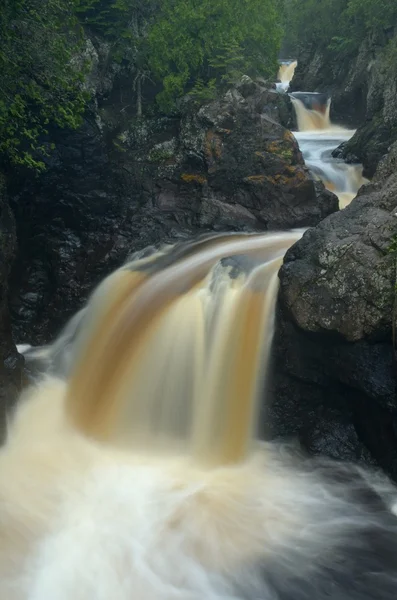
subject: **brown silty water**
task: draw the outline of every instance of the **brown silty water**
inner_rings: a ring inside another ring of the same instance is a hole
[[[247,454],[254,435],[255,416],[266,373],[273,328],[274,308],[278,287],[278,274],[285,252],[302,234],[298,232],[220,236],[185,247],[182,254],[156,254],[147,260],[129,264],[106,280],[92,298],[90,321],[82,332],[77,360],[69,385],[69,411],[78,427],[97,439],[154,450],[177,448],[208,461],[222,464],[241,460]]]
[[[163,249],[143,258],[137,257],[105,280],[52,346],[36,350],[36,358],[55,368],[27,392],[9,426],[7,442],[0,452],[0,504],[3,512],[0,540],[0,597],[9,600],[84,600],[88,598],[156,600],[341,600],[394,600],[397,587],[397,491],[381,477],[351,466],[303,456],[285,443],[259,441],[256,429],[259,404],[269,402],[266,393],[278,284],[278,271],[288,248],[302,236],[302,230],[248,235],[222,235]],[[68,356],[58,360],[61,347]]]

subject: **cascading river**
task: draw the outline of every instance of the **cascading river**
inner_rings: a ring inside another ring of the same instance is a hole
[[[337,159],[332,156],[332,152],[343,142],[347,141],[354,135],[354,131],[332,124],[330,118],[331,99],[324,94],[318,93],[296,92],[290,94],[296,113],[298,129],[294,134],[298,142],[306,164],[314,177],[320,179],[328,190],[332,191],[338,196],[340,208],[346,207],[357,194],[360,187],[368,181],[363,176],[363,167],[359,164],[347,164],[342,160]]]
[[[223,234],[153,251],[143,251],[101,283],[85,307],[71,320],[54,344],[39,349],[21,348],[29,364],[41,373],[34,386],[27,390],[9,421],[6,445],[0,449],[0,598],[10,600],[268,600],[394,600],[397,588],[397,544],[396,489],[385,479],[354,466],[304,456],[286,444],[258,441],[258,407],[263,400],[273,333],[279,269],[287,249],[301,238],[302,231],[254,234]]]

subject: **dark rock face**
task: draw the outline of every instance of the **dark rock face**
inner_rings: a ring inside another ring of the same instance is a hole
[[[176,202],[180,210],[193,212],[191,224],[216,230],[235,229],[244,226],[254,229],[268,229],[307,226],[318,222],[327,214],[336,210],[335,199],[322,190],[318,196],[315,186],[308,176],[297,144],[293,136],[274,119],[277,115],[273,107],[267,103],[270,95],[276,101],[279,95],[263,90],[257,86],[248,86],[228,92],[222,100],[206,105],[195,114],[182,117],[177,134],[149,148],[142,148],[142,153],[152,160],[151,179],[156,181],[154,204],[160,210]],[[140,141],[127,136],[127,141],[132,147]],[[266,106],[271,116],[263,113]]]
[[[364,166],[363,175],[368,178],[372,178],[376,171],[377,166],[384,155],[386,155],[391,145],[397,138],[397,117],[396,122],[389,125],[381,120],[370,121],[358,129],[352,138],[341,147],[340,157],[345,159],[349,162],[361,161]]]
[[[1,283],[0,304],[0,411],[1,415],[0,424],[0,437],[2,437],[4,429],[4,422],[3,417],[6,410],[10,408],[17,394],[21,387],[23,375],[23,359],[18,353],[12,338],[10,315],[8,307],[8,279],[10,271],[17,249],[17,244],[14,218],[9,206],[6,194],[4,181],[0,172],[0,279]]]
[[[385,34],[378,38],[369,37],[363,41],[356,55],[344,61],[334,53],[322,54],[316,49],[309,49],[301,54],[290,91],[311,91],[326,92],[332,96],[331,119],[335,122],[359,128],[352,139],[341,147],[340,156],[351,162],[357,160],[363,163],[365,177],[372,177],[381,158],[386,153],[393,142],[397,140],[397,110],[395,100],[397,89],[397,72],[395,68],[395,58],[389,56],[388,49],[396,44],[397,31]]]
[[[94,281],[102,277],[104,271],[116,265],[128,248],[128,240],[123,237],[123,222],[127,218],[128,196],[121,195],[117,173],[110,171],[108,151],[95,122],[86,121],[82,129],[77,132],[59,132],[56,154],[52,156],[47,172],[42,177],[26,179],[21,188],[18,181],[12,183],[12,207],[16,216],[19,245],[19,251],[11,282],[11,300],[15,337],[18,342],[38,343],[46,340],[47,331],[56,331],[73,312],[90,289]]]
[[[388,251],[392,237],[397,231],[397,219],[393,213],[397,206],[397,198],[390,191],[396,189],[397,179],[392,178],[380,191],[375,185],[363,188],[354,202],[342,212],[333,216],[305,234],[302,241],[287,253],[285,266],[282,271],[282,291],[287,308],[293,316],[298,326],[313,333],[333,331],[349,341],[356,341],[364,338],[376,340],[390,338],[394,280],[393,257]]]
[[[336,197],[310,179],[295,139],[279,122],[289,118],[288,102],[279,94],[245,78],[237,88],[230,91],[221,100],[212,102],[199,110],[185,107],[181,118],[170,119],[160,118],[126,122],[123,127],[110,129],[109,107],[102,110],[103,120],[87,118],[84,127],[77,132],[58,132],[57,150],[49,163],[47,172],[36,180],[12,181],[12,205],[16,216],[20,249],[13,273],[11,296],[15,336],[18,342],[43,343],[49,340],[82,304],[95,284],[124,260],[130,252],[183,237],[211,231],[244,231],[311,226],[339,208]]]
[[[365,43],[360,51],[359,55],[352,60],[341,61],[340,56],[336,58],[335,53],[323,54],[316,48],[308,48],[300,53],[296,70],[290,88],[290,92],[323,92],[332,98],[331,111],[331,119],[335,122],[354,127],[362,124],[366,117],[367,104],[366,100],[368,83],[368,55],[372,58],[374,50]]]
[[[381,165],[375,182],[362,188],[357,198],[344,210],[327,218],[314,229],[309,229],[302,238],[287,254],[280,274],[281,286],[275,366],[276,374],[272,390],[274,399],[271,411],[274,433],[298,436],[309,450],[325,453],[338,458],[359,459],[368,462],[376,461],[387,471],[397,478],[397,363],[392,341],[396,312],[396,255],[394,251],[397,238],[397,175],[392,173],[395,156],[389,156]]]

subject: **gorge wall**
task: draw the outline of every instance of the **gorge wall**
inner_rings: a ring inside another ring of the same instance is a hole
[[[22,177],[14,173],[9,178],[10,201],[16,218],[19,248],[11,279],[10,298],[15,338],[18,342],[40,344],[49,341],[72,314],[80,307],[95,284],[135,251],[202,232],[262,230],[312,226],[337,209],[337,198],[310,178],[295,139],[281,123],[288,125],[292,117],[290,101],[262,83],[256,83],[247,78],[218,99],[199,107],[186,100],[179,114],[173,118],[160,116],[137,119],[131,110],[131,80],[116,77],[110,85],[111,77],[106,74],[91,81],[96,87],[96,103],[85,119],[83,127],[75,132],[55,131],[56,150],[48,160],[46,172],[38,177]]]
[[[324,92],[332,97],[331,117],[334,122],[358,128],[353,138],[335,151],[334,155],[352,162],[363,161],[366,175],[373,181],[361,189],[356,199],[343,211],[331,216],[306,234],[287,254],[280,276],[281,286],[272,402],[270,435],[298,436],[304,446],[312,451],[326,453],[338,458],[376,463],[396,479],[397,475],[397,366],[395,345],[396,308],[397,166],[397,114],[394,100],[397,88],[396,30],[389,30],[382,35],[364,38],[357,54],[344,60],[334,52],[307,48],[300,54],[291,89]]]
[[[395,349],[397,236],[397,144],[394,144],[389,154],[382,159],[372,183],[363,187],[357,196],[347,208],[327,218],[315,228],[308,230],[303,237],[287,254],[280,274],[281,288],[276,345],[275,374],[271,419],[273,433],[299,437],[304,445],[311,450],[350,460],[375,461],[393,476],[397,478],[397,366]]]
[[[0,404],[3,413],[11,406],[23,382],[23,359],[17,352],[12,334],[11,319],[8,302],[8,287],[11,268],[17,252],[17,241],[15,219],[9,205],[4,177],[0,175],[0,279],[1,283],[0,302]],[[4,421],[0,419],[0,438],[4,432],[3,427]]]
[[[397,111],[395,100],[397,89],[397,29],[391,28],[375,35],[368,35],[362,42],[358,50],[353,55],[339,54],[333,50],[321,51],[313,47],[303,49],[299,54],[298,66],[291,84],[291,92],[300,90],[327,92],[332,96],[331,115],[332,120],[358,129],[354,137],[339,150],[338,155],[352,162],[362,162],[365,168],[364,175],[370,178],[374,175],[377,165],[397,137]]]

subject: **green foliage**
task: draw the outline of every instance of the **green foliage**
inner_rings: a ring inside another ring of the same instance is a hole
[[[397,257],[397,234],[396,234],[392,236],[391,241],[388,248],[388,253],[393,255],[393,256]]]
[[[122,54],[136,44],[137,40],[145,36],[146,31],[149,24],[158,11],[160,0],[75,0],[76,10],[82,24],[89,27],[103,36],[112,43],[113,49]]]
[[[346,9],[346,14],[351,19],[350,23],[352,27],[356,27],[360,30],[375,31],[389,28],[396,24],[397,16],[397,3],[393,0],[349,0]]]
[[[285,0],[285,27],[289,46],[294,49],[312,47],[321,50],[328,50],[338,53],[342,56],[353,55],[365,37],[369,34],[382,37],[387,30],[395,25],[397,21],[397,2],[393,0]]]
[[[73,2],[68,0],[3,0],[0,16],[0,153],[13,163],[36,169],[44,169],[43,157],[52,149],[51,144],[39,142],[52,126],[75,128],[79,126],[87,98],[82,85],[84,74],[72,60],[80,48],[81,38],[73,10]]]
[[[234,83],[244,75],[250,71],[250,66],[249,59],[245,56],[243,48],[234,40],[232,40],[217,51],[214,56],[209,59],[209,65],[220,78],[221,82],[228,84]]]
[[[397,36],[394,36],[389,42],[385,48],[384,53],[384,58],[383,62],[382,67],[385,73],[391,75],[396,72],[397,58]]]
[[[160,0],[75,0],[77,4],[76,10],[82,23],[98,33],[110,43],[111,52],[110,59],[121,64],[133,73],[133,90],[136,94],[137,102],[137,115],[142,116],[142,85],[146,80],[151,79],[151,73],[147,60],[149,50],[147,39],[148,29],[159,11]]]
[[[200,77],[196,82],[191,90],[188,95],[200,105],[215,98],[217,93],[216,80],[214,79],[209,80],[206,84]]]
[[[242,73],[253,75],[259,73],[264,76],[273,75],[276,71],[277,60],[282,34],[278,12],[279,0],[166,0],[162,0],[160,15],[151,26],[148,37],[148,63],[156,78],[162,82],[163,90],[158,97],[159,105],[166,111],[172,110],[177,99],[184,94],[192,91],[198,85],[204,89],[212,79],[219,83],[232,80]]]
[[[44,168],[44,158],[53,148],[48,133],[53,126],[78,128],[88,99],[84,86],[87,65],[82,63],[84,36],[81,25],[109,43],[110,60],[119,62],[130,73],[138,118],[142,115],[144,84],[151,79],[160,90],[158,102],[162,110],[172,111],[178,98],[187,93],[198,103],[215,98],[218,87],[228,85],[243,75],[275,76],[282,31],[280,21],[285,0],[3,0],[0,15],[0,158],[39,170]]]

